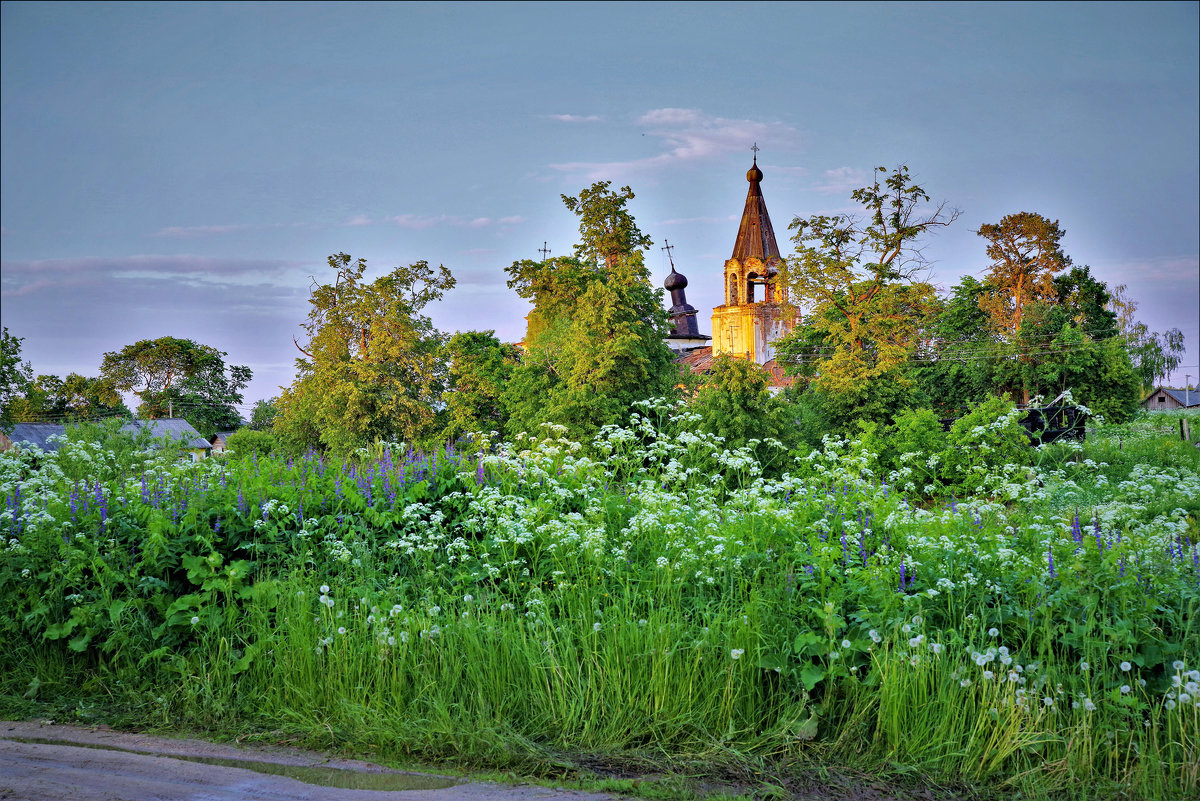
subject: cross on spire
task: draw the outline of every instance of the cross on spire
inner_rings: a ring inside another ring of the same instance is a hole
[[[545,240],[543,243],[543,248],[537,250],[542,254],[542,260],[545,261],[548,253],[553,252],[547,247],[547,243]]]
[[[666,251],[672,268],[673,273],[675,269],[673,263],[672,252],[673,246],[669,245],[668,240],[664,239],[664,246],[662,250]]]
[[[751,149],[754,153],[754,163],[756,164],[757,153],[760,149],[755,141]]]

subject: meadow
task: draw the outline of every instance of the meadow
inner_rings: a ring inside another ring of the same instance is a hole
[[[148,727],[256,733],[361,752],[547,776],[604,764],[651,772],[721,770],[782,792],[799,772],[836,767],[899,776],[979,797],[1184,798],[1200,791],[1200,451],[1179,439],[1177,414],[1144,415],[1128,425],[1089,427],[1087,442],[1038,446],[1016,461],[1006,455],[1012,415],[965,427],[946,455],[913,451],[885,460],[870,432],[805,454],[785,453],[768,441],[737,450],[700,433],[685,408],[647,402],[625,427],[607,427],[591,443],[572,442],[553,427],[515,442],[476,441],[469,450],[424,453],[386,442],[341,461],[315,455],[179,462],[168,453],[84,427],[52,455],[29,449],[0,455],[4,550],[0,567],[0,705],[6,715],[55,714]],[[959,482],[935,482],[939,460],[954,459]]]

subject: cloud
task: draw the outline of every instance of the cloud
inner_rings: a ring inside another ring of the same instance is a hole
[[[703,162],[735,151],[748,150],[752,143],[765,143],[769,148],[790,149],[798,144],[798,133],[793,127],[777,122],[729,119],[706,114],[699,109],[661,108],[646,112],[637,120],[637,124],[648,129],[643,134],[659,140],[664,150],[656,155],[634,160],[605,162],[575,162],[551,164],[551,168],[561,172],[581,173],[591,180],[640,171],[658,169]]]
[[[603,118],[599,115],[590,115],[560,114],[551,114],[546,116],[551,119],[563,122],[573,123],[594,122],[600,121]]]
[[[352,217],[344,223],[345,226],[352,227],[357,227],[371,225],[374,221],[369,217],[362,215],[357,215]]]
[[[418,230],[426,229],[441,225],[450,225],[462,227],[477,228],[489,227],[495,224],[509,225],[524,222],[525,218],[518,216],[510,216],[502,217],[497,220],[489,217],[480,217],[472,218],[450,215],[425,215],[403,214],[383,218],[383,222],[388,222],[403,228]]]
[[[96,257],[23,261],[7,260],[0,264],[5,297],[19,297],[51,290],[61,290],[74,287],[102,286],[116,282],[138,281],[145,282],[167,282],[191,286],[244,286],[249,282],[258,283],[276,278],[287,270],[305,264],[297,261],[204,257],[187,255],[135,255],[127,257],[103,258]]]
[[[845,167],[840,167],[824,171],[820,180],[812,188],[818,192],[844,194],[867,185],[870,179],[868,171],[859,168]]]
[[[240,231],[250,230],[261,227],[244,224],[233,224],[229,225],[187,226],[174,226],[160,229],[149,236],[158,238],[191,238],[232,233]]]

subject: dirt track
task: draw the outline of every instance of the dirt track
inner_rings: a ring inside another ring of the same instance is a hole
[[[7,801],[182,801],[514,801],[609,801],[617,796],[527,785],[513,786],[479,782],[465,782],[441,789],[377,790],[343,789],[306,783],[288,776],[272,775],[240,767],[198,763],[189,759],[236,760],[302,768],[336,768],[368,776],[364,781],[375,781],[385,773],[403,780],[404,774],[362,761],[334,759],[318,753],[279,747],[237,747],[206,742],[32,722],[0,722],[0,799]],[[414,781],[427,786],[444,777],[430,777]]]

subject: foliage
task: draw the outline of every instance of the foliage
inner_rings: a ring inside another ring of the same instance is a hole
[[[155,340],[142,340],[117,351],[104,354],[101,366],[101,377],[117,390],[134,392],[141,401],[137,411],[139,417],[153,419],[175,415],[183,417],[204,437],[210,437],[218,431],[235,429],[243,423],[236,407],[243,399],[242,390],[252,378],[252,371],[246,365],[226,365],[223,352],[191,340],[172,337],[163,337]]]
[[[27,363],[23,366],[20,361],[20,354],[22,338],[11,335],[5,326],[0,331],[0,431],[10,431],[12,423],[16,422],[12,409],[12,403],[24,393],[28,385],[32,380],[32,367]]]
[[[633,194],[626,186],[619,195],[608,189],[609,182],[598,182],[575,198],[563,197],[567,206],[580,217],[583,241],[576,247],[577,257],[536,262],[519,261],[507,268],[509,287],[533,302],[521,363],[514,371],[503,396],[510,434],[536,430],[543,422],[561,423],[578,435],[592,433],[602,426],[626,419],[634,401],[670,393],[679,382],[679,370],[664,340],[669,329],[660,291],[651,287],[640,249],[650,245],[624,206]]]
[[[1002,485],[1009,485],[1024,478],[1026,467],[1033,462],[1027,433],[1019,422],[1022,416],[1012,402],[992,396],[975,405],[968,414],[954,421],[946,440],[947,445],[940,455],[940,469],[944,484],[949,491],[959,495],[999,492]]]
[[[589,444],[550,434],[500,445],[480,458],[380,450],[341,462],[317,456],[181,464],[147,451],[116,456],[101,441],[76,440],[53,454],[0,454],[4,559],[0,561],[0,693],[4,699],[42,698],[86,715],[103,699],[143,722],[277,731],[276,737],[337,736],[344,747],[482,762],[500,768],[561,771],[576,753],[608,761],[624,755],[690,764],[716,758],[741,771],[843,763],[918,774],[927,782],[968,781],[983,794],[1076,798],[1176,798],[1196,795],[1200,745],[1197,516],[1200,452],[1177,439],[1171,415],[1099,432],[1094,442],[1033,450],[1046,465],[1020,465],[1019,481],[999,464],[978,482],[1001,493],[923,500],[861,469],[879,455],[833,439],[771,480],[750,453],[694,431],[694,416],[660,404],[639,404],[629,427],[607,427]],[[962,451],[1007,446],[1007,405],[990,400],[951,442]],[[898,414],[896,427],[914,448],[934,432],[927,412]]]
[[[923,264],[920,241],[923,236],[952,222],[959,214],[940,205],[930,211],[922,211],[930,196],[913,181],[905,165],[890,171],[879,167],[873,185],[853,191],[852,198],[863,206],[867,215],[816,215],[807,219],[795,218],[790,225],[796,250],[782,272],[793,301],[809,307],[810,324],[824,335],[823,348],[815,356],[817,374],[812,383],[821,391],[838,392],[858,388],[891,372],[906,362],[918,343],[918,336],[934,307],[934,289],[913,276]],[[794,335],[777,344],[784,358],[794,360],[803,353]],[[881,185],[878,173],[887,174]]]
[[[250,419],[246,427],[256,431],[270,431],[278,412],[278,396],[267,399],[261,399],[255,402],[251,410]]]
[[[963,410],[971,403],[995,391],[995,357],[1003,354],[998,341],[989,330],[986,313],[979,306],[980,297],[987,291],[984,284],[970,276],[964,276],[959,284],[953,288],[930,328],[934,342],[920,354],[921,358],[913,367],[912,374],[921,391],[928,397],[932,408],[943,414],[951,415]]]
[[[235,458],[260,457],[269,455],[276,449],[277,443],[274,435],[267,431],[256,430],[246,427],[232,432],[226,440],[226,452]]]
[[[441,352],[446,338],[421,311],[456,284],[449,270],[442,266],[435,270],[424,261],[396,269],[369,283],[363,279],[367,261],[340,252],[329,257],[329,268],[336,273],[332,283],[315,286],[311,293],[308,321],[302,325],[307,336],[295,383],[281,394],[273,428],[282,445],[296,452],[316,447],[343,454],[376,441],[418,441],[435,433],[435,406],[444,387],[446,368]]]
[[[988,241],[987,254],[991,260],[986,279],[988,290],[980,299],[980,306],[988,315],[993,332],[1013,336],[1020,329],[1025,307],[1030,303],[1053,299],[1056,293],[1054,275],[1071,265],[1071,260],[1061,250],[1060,241],[1065,234],[1057,222],[1032,212],[1021,212],[1004,216],[999,223],[983,224],[976,233]]]
[[[508,416],[503,403],[503,396],[513,371],[519,363],[519,350],[513,345],[500,342],[491,331],[472,331],[454,334],[450,339],[446,349],[450,362],[447,391],[444,396],[445,409],[443,415],[445,421],[441,437],[449,442],[470,433],[501,432],[505,430]]]
[[[132,416],[110,379],[89,378],[73,372],[64,379],[51,375],[40,375],[28,383],[24,396],[14,400],[10,407],[14,419],[20,422],[62,422],[116,416],[128,418]]]
[[[770,375],[756,363],[725,354],[716,358],[689,406],[699,417],[699,429],[720,438],[728,448],[748,448],[761,464],[779,463],[780,451],[795,445],[794,410],[786,400],[770,394]]]

